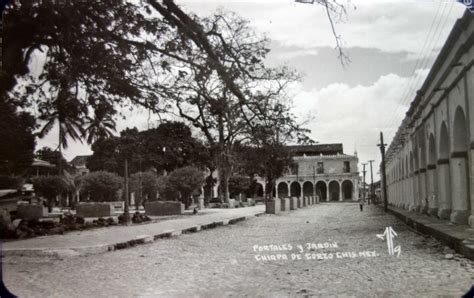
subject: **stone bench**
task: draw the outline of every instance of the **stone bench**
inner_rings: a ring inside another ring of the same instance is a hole
[[[281,212],[281,200],[279,199],[274,199],[274,200],[266,202],[266,213],[271,214],[277,214]]]
[[[281,207],[281,211],[283,211],[281,212],[290,211],[290,200],[287,198],[282,198],[280,199]]]
[[[42,205],[26,204],[19,204],[17,207],[17,217],[21,219],[40,219],[38,218],[46,217],[48,213],[47,208]]]
[[[297,198],[293,197],[291,198],[289,198],[290,204],[290,210],[294,210],[298,208],[297,205],[298,205]]]
[[[184,213],[185,206],[181,202],[175,201],[156,201],[152,202],[147,202],[144,204],[145,210],[147,215],[156,216],[175,215],[179,215]]]
[[[80,217],[110,217],[114,215],[115,210],[115,206],[112,204],[108,202],[81,202],[76,204],[76,215]]]

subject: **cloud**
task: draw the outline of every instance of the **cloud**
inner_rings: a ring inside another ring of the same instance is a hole
[[[294,110],[301,120],[307,120],[306,127],[312,130],[311,137],[321,143],[343,143],[345,152],[351,154],[357,149],[360,162],[364,162],[370,159],[375,159],[377,167],[380,162],[379,148],[375,145],[379,143],[379,134],[382,130],[385,135],[385,142],[390,142],[403,118],[416,89],[412,89],[408,96],[404,97],[407,93],[407,86],[413,79],[421,83],[429,71],[420,69],[413,77],[401,77],[395,74],[384,75],[371,85],[359,85],[352,87],[343,83],[334,83],[320,89],[305,91],[300,84],[295,84],[290,91],[295,95],[293,100]]]
[[[446,1],[381,1],[352,0],[355,10],[348,4],[347,17],[336,23],[337,33],[342,36],[346,47],[354,47],[375,48],[388,52],[408,51],[418,53],[426,40],[432,24],[434,29],[439,28],[430,40],[434,40],[433,47],[438,46],[444,42],[455,20],[461,16],[465,9],[462,4]],[[183,0],[178,2],[188,11],[192,11],[202,16],[212,13],[215,9],[220,8],[236,12],[243,17],[250,20],[253,28],[262,33],[266,33],[270,38],[287,46],[295,46],[310,49],[317,47],[335,47],[335,40],[323,6],[298,3],[292,0],[268,1],[226,1],[225,5],[217,1],[199,1]]]

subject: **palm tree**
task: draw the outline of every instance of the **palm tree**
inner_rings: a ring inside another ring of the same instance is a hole
[[[113,118],[114,111],[113,108],[107,105],[103,104],[104,105],[98,105],[94,112],[94,118],[89,118],[88,127],[85,129],[84,138],[87,134],[87,143],[91,144],[95,142],[100,139],[108,138],[114,135],[113,132],[116,132],[116,124]]]
[[[41,111],[41,116],[38,118],[46,122],[39,133],[39,137],[43,137],[50,132],[56,122],[59,124],[59,137],[58,148],[61,158],[62,154],[62,148],[66,149],[68,146],[68,139],[69,137],[76,141],[82,142],[82,136],[84,133],[83,123],[84,124],[82,115],[84,115],[84,111],[80,111],[82,106],[78,101],[76,97],[75,99],[68,90],[60,90],[56,99],[50,104],[40,107]],[[62,175],[61,164],[59,161],[59,174]]]

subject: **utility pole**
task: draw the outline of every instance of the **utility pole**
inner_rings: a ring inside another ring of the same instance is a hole
[[[128,172],[128,161],[129,160],[125,159],[124,170],[124,179],[125,203],[123,216],[124,218],[124,224],[128,225],[131,224],[131,220],[129,210],[129,191]]]
[[[372,199],[374,200],[373,203],[375,204],[375,195],[373,181],[373,170],[372,163],[376,160],[371,160],[367,161],[370,163],[370,168],[371,184],[370,194],[369,201],[369,205],[370,203],[370,199]]]
[[[316,194],[316,180],[315,167],[313,164],[313,195],[316,201],[316,203],[319,203],[319,199]]]
[[[365,202],[366,193],[365,192],[365,179],[366,173],[365,166],[368,164],[366,163],[361,164],[363,165],[363,185],[362,183],[363,189],[363,201]]]
[[[381,179],[383,191],[384,203],[384,209],[386,213],[388,210],[388,200],[387,193],[386,174],[385,155],[385,146],[388,146],[384,142],[383,138],[383,134],[384,133],[380,132],[380,144],[376,145],[380,147],[380,149],[382,157],[382,163],[381,167],[382,171],[382,175]]]

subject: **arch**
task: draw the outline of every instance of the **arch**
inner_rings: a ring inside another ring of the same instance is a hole
[[[429,137],[428,146],[428,163],[429,165],[433,165],[436,164],[436,159],[437,161],[436,154],[436,145],[434,137],[435,136],[431,133]]]
[[[316,184],[316,193],[319,197],[321,202],[322,201],[326,201],[327,199],[327,186],[325,182],[323,181],[318,181]]]
[[[466,122],[464,113],[461,107],[459,105],[456,109],[455,114],[452,133],[453,137],[453,142],[452,146],[454,152],[466,152],[468,149],[468,140]]]
[[[268,197],[270,194],[270,185],[268,182],[265,187],[265,193]],[[275,197],[276,193],[276,186],[273,186],[273,197]]]
[[[443,120],[440,130],[439,149],[439,158],[442,159],[448,159],[449,157],[450,147],[449,136],[446,124]]]
[[[256,196],[259,197],[263,197],[264,195],[264,191],[263,184],[261,183],[257,183],[256,190]]]
[[[313,196],[314,194],[313,182],[307,181],[303,183],[303,196]]]
[[[329,183],[329,190],[330,198],[328,198],[332,201],[338,201],[340,196],[340,187],[339,182],[338,182],[334,180]]]
[[[290,184],[290,196],[293,197],[300,197],[301,195],[301,187],[299,183],[300,182],[295,181]]]
[[[353,200],[353,193],[354,189],[353,184],[351,180],[344,180],[342,183],[343,199],[346,200]]]
[[[281,198],[285,198],[289,196],[288,187],[287,183],[285,182],[280,182],[278,185],[278,197]]]

